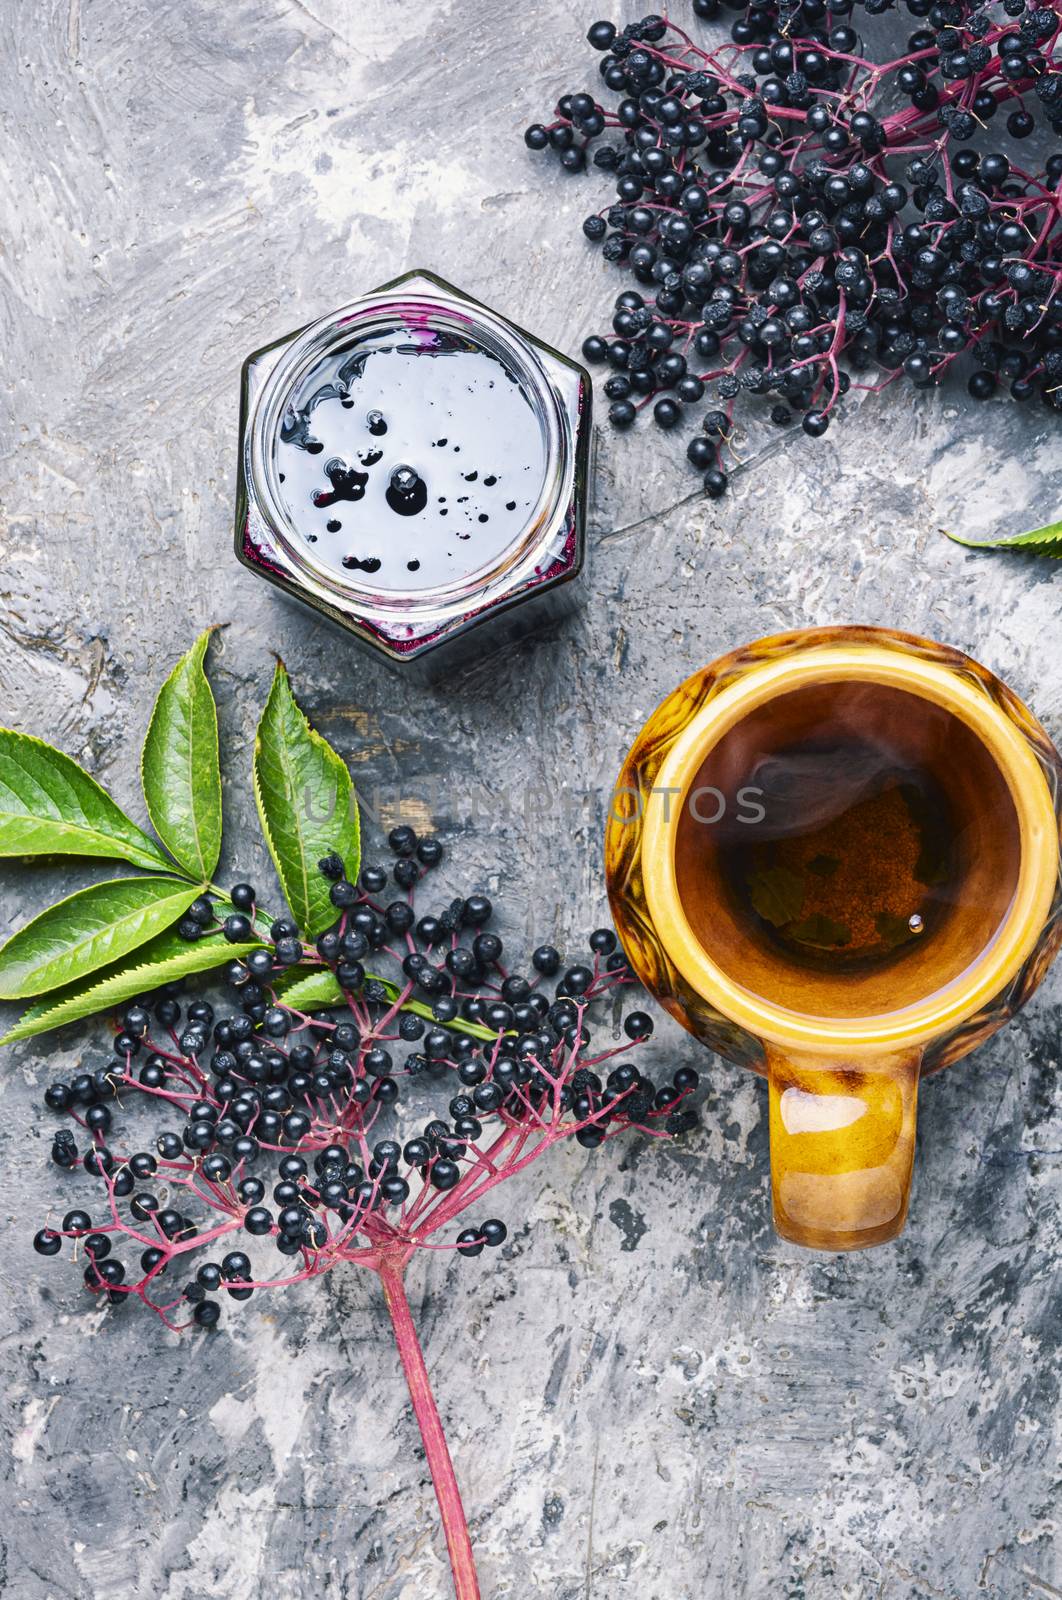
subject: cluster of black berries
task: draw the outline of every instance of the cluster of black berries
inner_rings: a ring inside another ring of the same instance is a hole
[[[584,341],[584,358],[613,368],[605,384],[613,425],[626,429],[648,404],[659,427],[670,430],[710,391],[713,403],[687,453],[712,498],[727,490],[723,450],[732,437],[735,403],[742,392],[771,399],[771,421],[784,428],[800,414],[805,434],[821,437],[854,374],[876,366],[881,376],[857,387],[878,390],[904,374],[919,388],[932,387],[960,354],[972,357],[969,394],[988,399],[1005,381],[1013,398],[1062,406],[1062,152],[1023,166],[1020,145],[1037,126],[1062,135],[1060,3],[903,0],[918,26],[894,60],[870,61],[853,21],[860,6],[868,15],[889,11],[891,0],[726,0],[737,11],[729,42],[704,51],[672,22],[653,15],[622,28],[600,21],[589,29],[605,87],[620,99],[611,110],[584,91],[561,97],[554,122],[525,130],[530,149],[554,151],[568,171],[584,171],[590,146],[609,129],[622,137],[594,148],[594,166],[614,176],[617,202],[585,220],[582,231],[641,285],[617,298],[611,332]],[[693,0],[699,17],[715,17],[720,0]]]
[[[494,908],[482,892],[454,899],[437,915],[416,915],[413,888],[442,855],[440,844],[403,827],[391,832],[392,864],[364,868],[356,885],[346,880],[339,857],[322,860],[337,923],[305,949],[289,919],[274,920],[263,948],[232,962],[226,976],[238,1004],[219,1014],[206,999],[182,1005],[173,986],[129,1006],[119,1020],[112,1060],[46,1090],[47,1106],[68,1116],[88,1141],[82,1146],[69,1126],[54,1134],[53,1161],[91,1176],[100,1192],[92,1211],[68,1210],[60,1228],[44,1227],[33,1241],[41,1254],[54,1255],[72,1238],[87,1287],[116,1305],[135,1295],[167,1321],[191,1307],[194,1324],[213,1327],[219,1316],[218,1289],[235,1299],[318,1274],[345,1260],[377,1268],[386,1255],[403,1257],[471,1207],[482,1217],[488,1191],[563,1136],[592,1149],[625,1128],[676,1133],[691,1119],[683,1102],[698,1080],[688,1067],[660,1088],[621,1056],[652,1033],[652,1018],[639,1010],[626,1015],[621,1043],[594,1048],[587,1023],[593,1003],[633,980],[611,930],[592,934],[587,959],[567,966],[549,944],[534,950],[529,977],[506,970],[502,940],[487,928]],[[404,1144],[379,1127],[399,1097],[401,1079],[436,1080],[449,1088],[446,1120],[434,1115]],[[165,1110],[170,1124],[142,1149],[117,1148],[115,1113],[136,1096]],[[453,1249],[468,1257],[505,1241],[505,1223],[489,1216],[455,1235]],[[254,888],[237,884],[224,934],[241,943],[260,919]],[[334,978],[347,1002],[344,1011],[299,1009],[299,985]],[[294,1263],[284,1275],[256,1270],[243,1245],[258,1237]],[[139,1271],[111,1253],[116,1244],[133,1243]],[[199,938],[215,915],[209,900],[210,917],[194,916],[187,936]],[[392,979],[368,971],[384,959],[396,970]]]

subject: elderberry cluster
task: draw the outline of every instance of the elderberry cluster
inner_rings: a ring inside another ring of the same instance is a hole
[[[133,1003],[119,1017],[110,1061],[47,1088],[45,1103],[73,1123],[55,1132],[51,1159],[92,1179],[97,1193],[90,1210],[74,1208],[34,1237],[38,1253],[55,1256],[72,1239],[87,1289],[115,1306],[135,1295],[171,1325],[182,1311],[199,1327],[214,1327],[220,1316],[219,1289],[234,1300],[318,1274],[345,1260],[378,1270],[384,1258],[401,1260],[471,1208],[478,1219],[451,1238],[451,1249],[469,1258],[506,1240],[506,1225],[486,1209],[488,1192],[564,1136],[591,1150],[628,1127],[659,1134],[685,1128],[697,1074],[685,1067],[659,1088],[623,1056],[654,1031],[646,1012],[629,1012],[619,1042],[594,1044],[588,1024],[595,1003],[634,981],[611,929],[592,933],[586,959],[566,965],[551,944],[534,950],[527,977],[507,969],[490,899],[479,891],[452,900],[436,914],[417,915],[414,890],[443,854],[439,842],[401,826],[390,833],[391,865],[366,867],[352,884],[338,855],[321,860],[337,921],[307,949],[289,918],[273,919],[259,949],[231,962],[226,977],[234,1001],[219,1011],[205,998],[183,1003],[174,984]],[[403,1141],[383,1124],[412,1080],[438,1085],[446,1108]],[[252,938],[262,918],[252,885],[233,887],[220,931],[236,944]],[[136,1100],[164,1112],[166,1121],[142,1147],[127,1148],[117,1117]],[[183,934],[194,941],[218,930],[215,903],[207,896],[189,915]],[[341,1008],[302,1010],[298,997],[334,980]],[[253,1240],[292,1261],[290,1270],[251,1260]],[[394,978],[368,970],[389,962]],[[132,1260],[113,1251],[132,1245]]]
[[[619,30],[611,21],[594,22],[586,37],[601,56],[600,77],[619,102],[609,110],[585,90],[561,96],[552,123],[531,125],[523,137],[531,150],[553,151],[568,171],[583,172],[592,145],[594,166],[615,178],[616,202],[584,220],[583,233],[639,284],[616,299],[611,331],[586,338],[583,357],[613,369],[604,386],[614,427],[626,430],[649,404],[657,427],[671,431],[706,397],[711,403],[686,453],[713,499],[728,488],[724,452],[733,439],[735,405],[742,393],[768,399],[772,423],[785,428],[799,415],[805,435],[820,437],[856,375],[876,366],[882,376],[854,387],[877,390],[904,375],[918,388],[932,387],[961,354],[972,358],[969,394],[987,400],[1005,381],[1013,398],[1062,407],[1062,152],[1051,153],[1041,167],[1021,161],[1021,143],[1037,128],[1062,136],[1059,0],[1037,5],[1026,0],[902,0],[919,25],[894,60],[869,60],[855,17],[891,11],[895,0],[751,0],[724,0],[738,15],[726,44],[703,50],[672,22],[650,15]],[[716,17],[721,0],[693,0],[699,18]],[[619,141],[594,144],[612,130]]]

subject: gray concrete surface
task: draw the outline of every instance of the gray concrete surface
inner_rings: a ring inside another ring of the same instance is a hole
[[[840,619],[892,623],[959,644],[1005,676],[1062,737],[1057,567],[968,554],[942,540],[941,526],[1019,529],[1058,511],[1058,439],[1038,412],[902,393],[857,408],[817,446],[796,441],[750,469],[723,503],[687,502],[678,442],[601,437],[593,516],[596,556],[588,607],[568,630],[439,692],[407,689],[257,585],[229,552],[239,360],[253,347],[410,265],[427,264],[571,350],[594,320],[609,287],[577,231],[594,187],[527,158],[518,131],[559,92],[590,80],[586,6],[510,0],[226,0],[8,0],[0,9],[3,147],[0,300],[3,389],[0,719],[55,738],[137,810],[135,759],[156,682],[204,623],[230,622],[213,661],[224,724],[229,815],[225,872],[265,877],[246,798],[250,737],[274,649],[284,654],[305,704],[392,816],[431,817],[451,843],[454,882],[486,882],[505,897],[510,938],[573,940],[605,914],[599,846],[604,797],[630,735],[678,679],[726,647],[778,628]],[[418,1264],[410,1282],[474,1529],[486,1597],[561,1600],[1036,1600],[1062,1592],[1058,1456],[1062,1114],[1057,1075],[1060,971],[1016,1024],[923,1092],[913,1220],[899,1244],[853,1258],[815,1258],[778,1243],[769,1227],[763,1086],[662,1029],[659,1055],[708,1068],[702,1127],[679,1148],[562,1152],[502,1198],[514,1237],[503,1259]],[[226,1313],[226,1332],[208,1341],[163,1336],[136,1315],[108,1321],[84,1305],[77,1278],[30,1253],[30,1233],[70,1192],[48,1163],[43,1084],[99,1044],[78,1032],[6,1053],[0,1197],[6,1455],[0,1593],[15,1600],[152,1595],[157,1600],[440,1600],[449,1593],[430,1488],[373,1283],[350,1275]],[[4,870],[5,927],[87,872]]]

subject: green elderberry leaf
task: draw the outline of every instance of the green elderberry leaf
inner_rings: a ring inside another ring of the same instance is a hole
[[[71,855],[117,859],[151,870],[172,870],[172,863],[156,843],[129,819],[107,792],[74,760],[41,739],[0,728],[0,857]]]
[[[803,875],[783,866],[760,869],[751,874],[748,881],[749,894],[754,909],[762,918],[774,926],[781,927],[799,917],[804,898],[805,882]]]
[[[216,968],[262,947],[262,941],[230,944],[219,931],[186,943],[173,929],[159,935],[112,968],[46,996],[32,1005],[0,1041],[1,1045],[41,1034],[57,1027],[115,1007],[177,979]]]
[[[1007,538],[995,540],[967,540],[944,529],[946,536],[954,542],[970,549],[1026,549],[1057,559],[1062,558],[1062,520]]]
[[[77,892],[45,910],[18,931],[0,949],[0,999],[22,998],[41,994],[82,978],[131,952],[174,923],[202,890],[172,877],[144,876],[100,882]]]
[[[284,1005],[301,1012],[309,1012],[347,1005],[347,998],[333,972],[326,970],[301,977],[291,984],[278,986],[278,997]],[[498,1033],[482,1025],[457,1018],[446,1024],[436,1024],[486,1042],[494,1042]],[[435,1019],[430,1005],[414,999],[406,999],[401,1008],[433,1023]],[[371,979],[385,988],[391,1001],[396,1001],[401,991],[399,986],[392,981],[375,977],[369,973]]]
[[[158,694],[145,739],[141,764],[142,785],[149,816],[157,833],[178,864],[199,881],[209,882],[216,868],[221,848],[222,800],[216,705],[203,666],[210,633],[208,629],[179,661]]]
[[[334,851],[342,857],[347,878],[354,882],[360,866],[360,833],[357,803],[347,766],[321,735],[313,730],[294,699],[284,665],[278,662],[270,693],[257,730],[253,762],[254,787],[262,828],[291,912],[302,932],[313,939],[334,922],[337,913],[329,897],[329,881],[319,872],[317,862]]]
[[[303,962],[295,965],[275,974],[271,981],[271,986],[275,995],[279,998],[284,998],[295,987],[311,979],[319,979],[322,975],[322,968]],[[320,1003],[311,999],[308,1004],[313,1005]],[[323,976],[331,976],[326,971]]]
[[[291,983],[282,983],[278,988],[278,996],[286,1006],[298,1011],[305,1012],[347,1004],[347,997],[330,968],[301,976]]]

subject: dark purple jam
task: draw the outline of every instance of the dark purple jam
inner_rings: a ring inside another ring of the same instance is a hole
[[[497,563],[521,540],[540,498],[547,471],[546,441],[533,405],[513,372],[491,352],[453,333],[401,327],[330,353],[307,373],[286,408],[276,447],[281,500],[291,526],[313,550],[314,560],[341,576],[355,574],[382,590],[422,591],[445,587]]]

